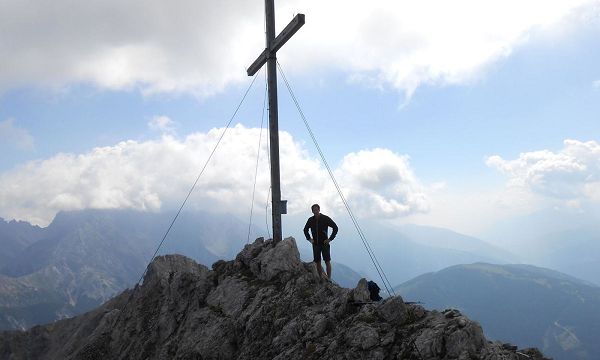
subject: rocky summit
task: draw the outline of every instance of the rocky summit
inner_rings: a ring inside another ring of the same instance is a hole
[[[406,304],[399,295],[377,302],[370,302],[366,279],[360,280],[355,289],[346,289],[319,278],[313,264],[301,262],[294,238],[289,238],[276,244],[269,240],[258,239],[243,249],[233,261],[217,261],[210,269],[184,256],[170,255],[158,257],[150,264],[142,285],[126,291],[94,310],[80,316],[25,330],[0,333],[0,358],[5,359],[462,359],[529,359],[545,359],[537,349],[519,350],[514,346],[486,341],[480,326],[456,310],[428,311],[416,304]]]

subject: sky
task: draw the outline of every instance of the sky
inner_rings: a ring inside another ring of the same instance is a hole
[[[538,213],[572,214],[592,220],[597,218],[600,193],[600,0],[506,1],[370,1],[287,1],[276,1],[276,33],[298,13],[305,13],[306,23],[278,53],[278,59],[327,160],[355,214],[366,221],[376,219],[395,224],[413,223],[443,227],[486,239],[499,223]],[[98,1],[76,2],[56,0],[51,7],[40,1],[1,0],[0,5],[0,199],[0,217],[47,226],[58,211],[91,208],[126,208],[154,211],[179,207],[252,81],[245,71],[264,48],[264,4],[260,1]],[[254,207],[264,209],[268,202],[269,182],[267,121],[264,117],[265,75],[260,71],[190,199],[189,207],[247,217],[251,207],[255,170],[258,162]],[[310,215],[310,204],[321,203],[323,212],[342,217],[345,212],[325,168],[279,74],[280,143],[283,199],[287,199],[290,216]]]

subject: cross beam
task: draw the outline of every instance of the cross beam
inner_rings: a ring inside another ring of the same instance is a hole
[[[269,53],[275,53],[298,31],[305,23],[305,14],[297,14],[294,18],[282,31],[273,41],[270,47],[265,48],[259,56],[250,66],[247,70],[248,76],[252,76],[265,64],[268,59]]]
[[[282,234],[281,215],[286,213],[286,202],[281,200],[278,123],[277,83],[276,64],[276,52],[305,24],[305,18],[304,14],[298,14],[294,18],[276,38],[275,35],[274,0],[265,0],[266,26],[266,47],[263,51],[247,70],[247,75],[252,76],[266,63],[267,65],[267,74],[269,105],[270,154],[271,161],[272,211],[273,241],[276,243],[282,240]]]

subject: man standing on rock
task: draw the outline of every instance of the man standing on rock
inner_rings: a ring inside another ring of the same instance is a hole
[[[331,279],[331,271],[330,242],[334,239],[338,231],[338,227],[332,219],[326,215],[320,213],[320,207],[317,203],[311,206],[312,213],[315,214],[308,219],[303,230],[307,240],[312,243],[314,261],[316,265],[319,277],[321,277],[323,273],[321,262],[321,254],[326,264],[327,279]],[[329,226],[333,229],[330,238],[327,234]],[[311,229],[312,237],[308,234]]]

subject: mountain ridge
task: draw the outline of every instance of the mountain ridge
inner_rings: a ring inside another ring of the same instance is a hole
[[[0,238],[2,249],[0,253],[0,269],[12,260],[24,249],[37,241],[42,237],[43,229],[38,226],[35,226],[25,221],[20,221],[12,220],[8,221],[0,217]]]
[[[487,336],[497,340],[506,341],[520,345],[526,344],[539,347],[546,354],[558,360],[591,360],[600,358],[600,348],[593,334],[600,334],[600,318],[596,309],[600,306],[600,287],[588,282],[554,270],[521,264],[495,265],[497,264],[476,263],[449,267],[440,271],[422,275],[395,288],[403,296],[410,301],[422,301],[431,309],[457,308],[483,325]]]
[[[123,210],[85,210],[69,212],[60,212],[49,226],[43,229],[43,236],[24,249],[0,270],[0,288],[9,289],[0,299],[0,329],[27,328],[33,325],[48,322],[82,313],[99,305],[138,280],[160,239],[158,235],[166,230],[168,218],[161,214],[152,214]],[[180,240],[178,244],[166,244],[165,250],[175,252],[182,250],[202,262],[211,263],[219,258],[203,247],[199,239],[203,230],[199,229],[195,233],[187,229],[185,222],[174,233]],[[230,232],[247,233],[247,225],[231,226]],[[210,215],[210,219],[219,224],[219,217]],[[195,214],[185,214],[189,218]],[[197,218],[203,219],[204,213]]]
[[[429,312],[414,304],[405,304],[401,297],[395,296],[378,303],[370,303],[366,280],[360,280],[355,289],[345,289],[319,279],[313,264],[301,262],[296,244],[292,237],[278,243],[259,239],[248,245],[232,261],[217,261],[210,269],[181,255],[167,255],[156,258],[149,266],[143,283],[132,290],[128,290],[96,309],[83,315],[44,326],[37,326],[28,331],[13,331],[0,333],[0,353],[5,357],[51,359],[95,359],[116,358],[149,359],[169,358],[176,359],[284,359],[293,358],[316,359],[464,359],[509,360],[543,359],[543,355],[533,348],[517,351],[515,347],[486,341],[480,326],[455,310]]]

